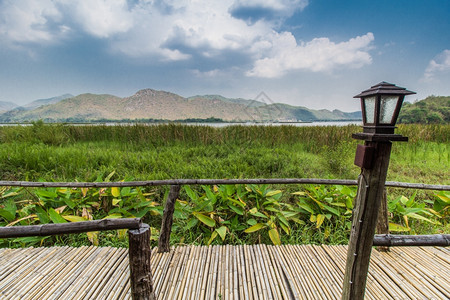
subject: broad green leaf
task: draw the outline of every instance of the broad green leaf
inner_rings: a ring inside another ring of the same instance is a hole
[[[305,203],[300,203],[299,201],[298,206],[311,214],[314,214],[315,213],[313,209],[307,204]]]
[[[76,207],[76,203],[74,202],[69,198],[64,198],[64,200],[65,204],[71,208],[72,209],[74,209]]]
[[[98,238],[98,233],[100,232],[96,231],[94,232],[88,232],[86,233],[90,242],[95,246],[98,246],[99,245]]]
[[[188,196],[192,201],[196,202],[198,201],[198,197],[196,193],[190,188],[191,187],[187,185],[185,186],[184,187],[184,188]]]
[[[227,231],[227,227],[226,226],[222,226],[220,227],[215,230],[219,235],[221,237],[222,241],[225,239]]]
[[[213,231],[209,240],[208,239],[207,245],[210,245],[215,238],[216,238],[218,234],[215,230],[214,233]]]
[[[270,191],[265,194],[265,197],[271,197],[278,194],[282,193],[282,191],[280,190],[272,190],[274,191]]]
[[[216,203],[217,199],[216,200],[216,195],[212,192],[209,186],[202,186],[202,187],[204,190],[208,199],[214,204]]]
[[[259,210],[255,207],[250,210],[249,211],[250,214],[257,217],[267,218],[268,217],[260,212],[257,211]]]
[[[402,226],[402,225],[397,224],[393,223],[389,223],[389,231],[394,232],[406,232],[410,231],[410,228]]]
[[[255,232],[265,227],[266,227],[266,225],[261,223],[258,223],[250,227],[243,231],[246,233],[250,233]]]
[[[0,216],[4,218],[5,220],[10,222],[15,220],[15,214],[12,214],[8,211],[4,209],[0,209]]]
[[[112,205],[115,206],[120,202],[123,200],[115,198],[112,200]]]
[[[71,215],[63,215],[62,217],[66,220],[70,222],[79,222],[86,221],[88,220],[84,218],[79,216]]]
[[[109,214],[109,215],[103,218],[104,219],[115,219],[122,218],[122,215],[118,213],[112,213],[114,214]]]
[[[409,217],[424,221],[434,224],[441,224],[437,221],[431,220],[418,214],[414,213],[409,213],[405,216],[409,216]]]
[[[112,177],[116,172],[114,171],[112,171],[105,179],[104,181],[107,182],[109,182]]]
[[[300,192],[295,192],[291,194],[294,195],[306,196],[306,193],[304,192],[298,191]]]
[[[58,213],[52,208],[51,207],[48,211],[49,216],[52,222],[55,223],[67,223],[67,221]]]
[[[233,205],[229,204],[228,203],[229,208],[235,212],[237,214],[242,215],[244,214],[244,210],[240,207],[237,207]]]
[[[56,193],[52,191],[41,189],[37,190],[35,191],[37,192],[35,192],[38,197],[40,197],[48,199],[54,199],[58,197],[57,193]]]
[[[198,224],[198,219],[196,218],[191,218],[187,223],[186,227],[185,227],[187,230],[193,227]]]
[[[248,219],[247,222],[248,225],[252,226],[258,223],[257,222],[255,219],[251,218],[252,219]]]
[[[271,240],[274,245],[281,245],[281,242],[280,237],[276,228],[273,228],[269,230],[268,233]]]
[[[117,187],[112,187],[111,190],[112,197],[113,196],[117,198],[121,196],[120,189]]]
[[[36,213],[39,219],[40,223],[45,224],[46,224],[50,222],[50,219],[47,212],[41,207],[40,206],[36,206]]]
[[[216,223],[214,219],[210,218],[210,217],[203,214],[197,212],[193,212],[193,215],[200,221],[206,225],[210,227],[215,227]]]
[[[127,197],[132,195],[137,193],[132,193],[131,191],[131,187],[123,187],[120,192],[120,195],[123,197]]]
[[[400,202],[404,205],[410,200],[406,197],[402,195],[402,196],[399,197]]]
[[[337,216],[340,216],[340,212],[338,210],[326,205],[324,205],[324,208],[328,211],[332,213]]]
[[[319,228],[323,223],[325,219],[325,215],[321,214],[319,214],[317,215],[316,228]]]
[[[284,230],[287,235],[290,235],[290,227],[285,225],[286,224],[280,223],[281,228]]]

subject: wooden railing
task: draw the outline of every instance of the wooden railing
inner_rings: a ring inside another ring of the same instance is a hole
[[[20,226],[0,227],[0,238],[5,238],[31,236],[44,236],[62,234],[69,234],[85,232],[121,229],[129,229],[129,257],[131,290],[133,299],[156,299],[154,291],[150,261],[151,255],[149,225],[142,223],[140,219],[107,219],[91,221],[59,224],[48,224],[28,226]],[[123,182],[37,182],[15,181],[0,181],[0,186],[43,187],[64,187],[79,188],[94,187],[98,188],[111,187],[152,186],[170,185],[170,189],[163,213],[161,229],[158,244],[158,252],[168,252],[170,248],[170,238],[175,202],[179,196],[181,185],[249,184],[308,184],[331,185],[358,185],[356,180],[299,179],[295,178],[291,179],[283,179],[184,179]],[[381,234],[383,235],[375,235],[373,246],[450,246],[450,234],[412,236]],[[450,185],[434,185],[393,182],[386,182],[385,186],[403,188],[409,188],[450,191]]]

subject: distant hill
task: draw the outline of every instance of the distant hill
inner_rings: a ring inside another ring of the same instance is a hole
[[[39,99],[31,102],[23,106],[26,110],[33,109],[39,107],[43,105],[53,104],[65,99],[69,98],[74,97],[73,95],[69,94],[65,94],[60,96],[44,99]]]
[[[421,123],[425,124],[438,123],[450,123],[450,96],[430,96],[425,99],[416,102],[412,104],[405,102],[400,112],[399,119],[399,123]]]
[[[137,120],[173,120],[200,119],[220,119],[224,121],[239,121],[243,122],[252,121],[260,122],[271,121],[309,121],[332,120],[361,120],[361,112],[347,113],[336,110],[332,111],[326,110],[311,110],[306,108],[277,103],[266,104],[262,101],[251,100],[239,98],[232,99],[217,95],[196,96],[185,98],[173,93],[149,89],[144,89],[129,97],[122,98],[112,95],[82,94],[75,97],[68,95],[47,99],[36,100],[25,107],[18,107],[0,115],[0,122],[28,122],[38,120],[43,120],[47,122],[75,122]]]
[[[17,107],[17,105],[11,102],[1,101],[0,102],[0,112],[3,112],[11,110]]]

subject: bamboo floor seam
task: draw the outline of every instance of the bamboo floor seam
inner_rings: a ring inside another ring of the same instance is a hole
[[[266,245],[248,245],[238,246],[226,245],[224,246],[188,246],[172,247],[169,253],[157,253],[157,249],[153,248],[151,261],[154,286],[158,299],[295,299],[340,299],[346,259],[347,246],[291,245],[276,246]],[[128,249],[107,247],[92,247],[60,247],[11,249],[0,249],[0,299],[131,299],[129,276]],[[390,252],[384,253],[373,250],[367,280],[366,299],[450,299],[450,249],[442,247],[392,247]]]

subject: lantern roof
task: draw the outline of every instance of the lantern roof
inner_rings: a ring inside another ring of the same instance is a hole
[[[416,94],[416,93],[412,91],[406,90],[406,88],[399,87],[393,84],[389,83],[383,81],[377,84],[355,96],[353,97],[355,98],[359,98],[369,96],[382,94],[393,95],[407,95]]]

